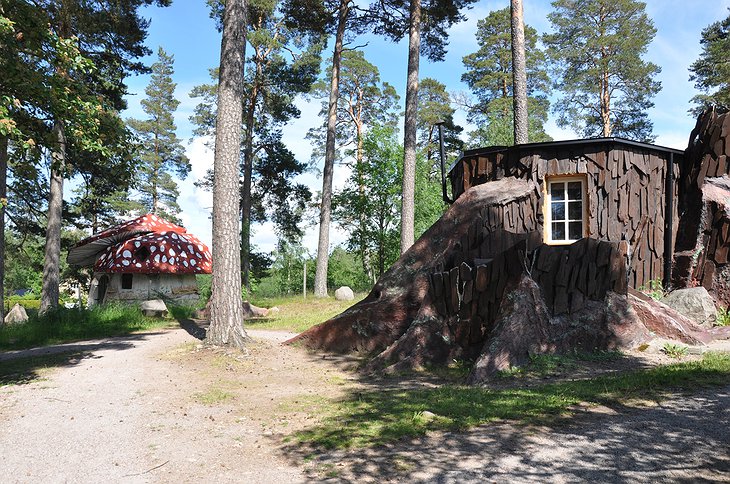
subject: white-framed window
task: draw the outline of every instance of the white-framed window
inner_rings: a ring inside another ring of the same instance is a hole
[[[568,244],[576,241],[586,236],[587,222],[586,211],[587,201],[585,176],[574,176],[550,178],[546,179],[546,186],[547,192],[545,208],[546,232],[546,242],[550,244]]]

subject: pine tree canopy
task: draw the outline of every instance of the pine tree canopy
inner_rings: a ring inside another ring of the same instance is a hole
[[[468,119],[479,127],[470,134],[470,145],[475,146],[508,145],[514,144],[513,120],[513,84],[512,49],[510,23],[510,8],[492,11],[486,18],[479,21],[476,34],[479,46],[479,50],[464,57],[463,62],[466,70],[461,79],[470,87],[476,99],[469,107]],[[538,35],[535,29],[525,25],[525,43],[527,80],[529,137],[531,141],[548,141],[552,139],[544,132],[544,124],[547,120],[549,107],[547,96],[551,89],[545,54],[538,45]]]
[[[661,68],[642,59],[657,30],[645,11],[645,3],[635,0],[556,0],[552,3],[554,10],[548,16],[554,32],[544,36],[549,56],[558,75],[556,87],[562,94],[555,106],[558,125],[569,126],[585,137],[616,136],[642,141],[653,141],[652,124],[646,111],[654,105],[652,99],[661,88],[660,82],[654,80]]]
[[[699,58],[690,67],[690,80],[695,82],[695,87],[704,93],[694,97],[692,101],[699,106],[690,111],[696,114],[711,106],[715,106],[719,111],[724,112],[730,110],[730,15],[723,20],[713,23],[703,30],[700,42],[702,46],[702,51]]]
[[[181,142],[177,137],[173,115],[179,104],[174,94],[176,83],[172,82],[174,58],[159,47],[158,54],[158,61],[153,64],[151,80],[145,91],[146,98],[140,102],[148,118],[144,120],[127,120],[139,140],[137,189],[141,195],[141,201],[145,211],[157,214],[171,221],[177,221],[176,215],[181,211],[177,201],[179,192],[172,173],[183,179],[189,173],[191,166]]]

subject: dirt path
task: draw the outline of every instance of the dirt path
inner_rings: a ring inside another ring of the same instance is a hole
[[[185,331],[173,330],[66,347],[83,351],[81,357],[71,359],[45,377],[26,384],[0,387],[0,473],[4,482],[297,482],[305,480],[300,470],[280,457],[266,427],[267,419],[257,414],[256,403],[262,396],[252,396],[250,405],[233,407],[234,393],[226,391],[228,373],[233,372],[228,358],[221,358],[221,366],[216,366],[215,355],[201,348],[200,353],[211,362],[212,374],[187,363],[196,357],[196,341]],[[265,352],[268,346],[259,342],[255,351]],[[241,356],[240,370],[252,362]],[[282,339],[282,334],[262,334],[272,339]],[[267,363],[274,368],[277,356],[272,355]],[[273,400],[275,392],[265,398]]]
[[[310,456],[291,451],[282,436],[317,420],[310,410],[324,399],[336,398],[365,387],[349,369],[352,360],[326,358],[277,344],[290,335],[276,332],[250,331],[259,340],[244,354],[234,355],[206,348],[182,329],[165,331],[66,346],[56,369],[37,371],[13,385],[0,387],[0,477],[3,482],[221,482],[269,483],[308,482],[330,479],[334,482],[571,482],[730,481],[730,386],[693,396],[670,399],[657,406],[635,409],[600,409],[580,414],[566,423],[549,428],[527,428],[506,423],[486,426],[458,434],[436,432],[424,437],[368,450],[325,452]],[[1,354],[0,366],[10,357],[22,356]]]

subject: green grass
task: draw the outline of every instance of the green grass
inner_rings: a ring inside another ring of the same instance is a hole
[[[718,307],[717,311],[717,315],[715,325],[718,326],[730,326],[730,308]]]
[[[15,350],[81,340],[123,335],[138,331],[170,326],[174,321],[163,319],[148,318],[142,315],[137,307],[121,305],[112,305],[96,306],[90,309],[73,309],[59,308],[42,316],[31,314],[28,322],[16,325],[7,325],[0,327],[0,350]]]
[[[619,406],[636,399],[662,399],[677,391],[690,391],[705,387],[730,383],[730,353],[707,353],[701,361],[679,363],[587,380],[560,382],[527,389],[508,389],[494,390],[485,388],[450,385],[434,388],[403,390],[375,390],[356,393],[341,402],[331,402],[317,410],[325,415],[319,426],[295,434],[299,442],[327,448],[345,448],[378,445],[402,438],[421,435],[430,430],[460,430],[497,420],[512,420],[525,423],[547,423],[558,417],[569,415],[571,407],[583,402]],[[435,417],[423,418],[425,411],[434,413]]]
[[[197,401],[205,405],[211,406],[228,401],[234,398],[236,396],[234,394],[226,391],[219,388],[212,388],[206,392],[202,393],[197,393],[193,396]]]
[[[25,384],[43,378],[44,374],[49,370],[61,366],[68,366],[77,364],[81,359],[89,357],[88,353],[74,351],[41,356],[26,357],[3,361],[0,365],[0,387],[4,386]]]
[[[298,332],[304,331],[315,325],[325,321],[349,308],[364,297],[364,295],[356,295],[355,301],[338,301],[333,298],[317,298],[310,296],[305,299],[300,296],[275,298],[261,298],[251,301],[255,305],[261,307],[278,307],[280,311],[265,318],[257,318],[245,321],[247,327],[258,329],[271,329]]]

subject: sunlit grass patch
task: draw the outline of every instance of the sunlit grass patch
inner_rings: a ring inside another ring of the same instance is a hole
[[[730,383],[730,354],[707,353],[702,360],[680,363],[585,380],[559,382],[531,388],[493,389],[452,385],[417,389],[360,391],[339,402],[334,402],[331,410],[325,413],[319,424],[295,435],[299,442],[317,447],[334,448],[360,447],[381,444],[405,437],[415,437],[431,430],[461,430],[498,420],[507,420],[528,423],[547,423],[559,417],[569,415],[573,407],[581,403],[599,403],[605,405],[624,405],[637,400],[660,400],[677,391],[690,391],[710,386]]]
[[[279,309],[279,313],[271,313],[267,318],[255,318],[245,321],[248,327],[259,329],[271,329],[295,332],[302,332],[341,313],[362,299],[365,295],[356,295],[356,299],[352,301],[339,301],[333,298],[320,298],[310,297],[304,298],[300,296],[290,297],[260,299],[251,302],[255,305],[268,308],[275,307]]]
[[[60,307],[41,316],[33,315],[26,323],[0,326],[0,350],[21,349],[67,342],[123,335],[138,331],[177,325],[176,321],[145,317],[136,306],[118,304],[108,304],[86,309],[75,308],[71,309]]]

